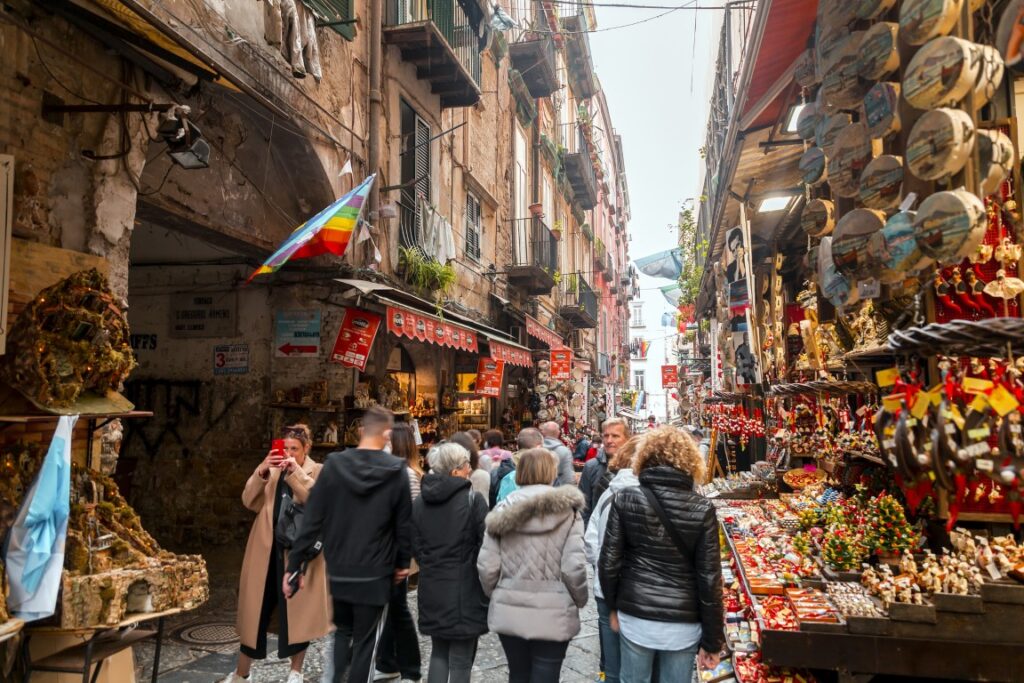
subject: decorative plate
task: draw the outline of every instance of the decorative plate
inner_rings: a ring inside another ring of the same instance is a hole
[[[802,181],[809,186],[814,186],[824,182],[827,178],[827,160],[821,149],[817,147],[810,147],[804,152],[799,161],[798,167],[801,173]]]
[[[810,87],[817,83],[817,77],[815,69],[815,56],[813,50],[807,49],[799,57],[794,70],[794,80],[802,87]]]
[[[838,308],[856,302],[858,298],[857,289],[852,287],[850,282],[836,267],[832,255],[832,236],[827,236],[821,239],[818,249],[818,259],[817,268],[819,285],[822,295]]]
[[[914,223],[916,212],[899,212],[890,217],[882,230],[871,237],[867,248],[872,257],[882,263],[878,274],[879,280],[884,284],[897,284],[934,263],[933,259],[924,255],[916,241]]]
[[[834,154],[833,148],[836,137],[840,131],[850,124],[851,119],[848,113],[839,113],[823,117],[823,118],[816,131],[815,138],[817,146],[821,148],[827,157],[831,158]]]
[[[801,215],[800,224],[805,233],[812,237],[820,237],[831,233],[835,224],[835,209],[832,201],[821,199],[814,199],[806,204]]]
[[[545,359],[537,362],[538,369],[546,371],[550,369],[550,361]]]
[[[1012,171],[1014,154],[1012,141],[1002,132],[998,130],[979,130],[977,140],[979,159],[980,195],[985,196],[993,194]]]
[[[855,3],[855,13],[857,18],[862,19],[871,20],[876,19],[889,12],[896,5],[896,0],[857,0]]]
[[[959,17],[962,0],[903,0],[900,9],[899,18],[900,36],[907,43],[911,45],[922,45],[931,39],[948,34],[956,24]]]
[[[801,110],[797,120],[797,132],[800,138],[804,140],[810,140],[814,138],[816,130],[822,119],[817,103],[813,102],[808,102]]]
[[[797,468],[787,471],[783,476],[783,481],[789,486],[794,489],[801,489],[818,484],[824,481],[826,477],[826,473],[822,469],[808,470],[801,468]]]
[[[871,209],[886,210],[895,209],[899,205],[903,180],[903,162],[901,157],[890,155],[882,155],[872,160],[865,168],[861,176],[858,197],[863,205]]]
[[[973,252],[981,242],[988,226],[987,216],[983,202],[973,194],[964,190],[936,192],[922,202],[914,222],[915,238],[923,253],[941,264],[957,262]]]
[[[874,85],[865,96],[863,103],[865,114],[865,121],[870,137],[875,138],[884,138],[900,131],[902,126],[899,112],[900,84],[891,82],[881,82]]]
[[[1005,74],[1005,63],[1003,57],[996,48],[986,45],[975,46],[981,51],[981,64],[974,88],[974,98],[975,106],[980,108],[989,102],[998,90]]]
[[[859,77],[858,72],[859,60],[863,31],[855,31],[847,34],[842,43],[833,54],[833,59],[823,75],[821,85],[824,101],[835,107],[844,108],[859,104],[870,85]]]
[[[957,109],[941,108],[926,112],[920,117],[911,130],[908,139],[905,162],[908,170],[921,180],[936,180],[959,172],[966,163],[975,143],[975,131],[973,121],[967,113]]]
[[[898,24],[891,22],[881,22],[870,27],[864,34],[861,44],[858,59],[858,74],[863,78],[875,81],[887,74],[897,70],[900,63],[897,40]]]
[[[539,394],[547,394],[550,390],[548,385],[543,383],[536,386],[536,392]]]
[[[833,147],[833,153],[829,155],[827,172],[830,186],[834,195],[846,198],[855,197],[859,190],[859,181],[861,173],[882,146],[869,136],[866,126],[861,122],[846,125],[837,135]]]
[[[908,64],[903,79],[903,95],[909,104],[919,109],[929,109],[956,104],[970,92],[978,78],[982,62],[982,51],[980,47],[960,38],[945,36],[930,41],[918,50]]]
[[[584,373],[583,369],[579,367],[574,367],[572,371],[572,375],[575,380],[582,380]]]
[[[882,264],[872,259],[867,248],[869,241],[873,235],[881,231],[885,224],[885,214],[878,210],[857,208],[844,215],[837,223],[832,239],[832,257],[835,265],[839,272],[850,277],[857,278],[873,277]]]

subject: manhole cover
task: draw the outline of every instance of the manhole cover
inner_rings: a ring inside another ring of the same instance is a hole
[[[175,639],[185,644],[194,645],[216,646],[235,643],[239,640],[234,623],[224,622],[205,622],[207,623],[192,624],[183,628],[175,635]]]

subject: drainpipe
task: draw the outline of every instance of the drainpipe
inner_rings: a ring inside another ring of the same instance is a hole
[[[380,122],[382,115],[382,10],[383,0],[370,0],[369,59],[369,100],[367,154],[367,175],[377,173],[380,168]],[[370,215],[376,217],[379,203],[379,191],[374,191],[369,194]],[[378,178],[377,187],[382,186]],[[390,254],[390,245],[386,245]]]

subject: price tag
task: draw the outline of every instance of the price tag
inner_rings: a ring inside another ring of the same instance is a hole
[[[931,398],[929,392],[919,392],[915,398],[914,403],[911,409],[911,413],[916,419],[920,420],[926,415],[928,408],[931,403]]]
[[[1000,385],[994,389],[988,398],[989,402],[992,407],[1000,416],[1004,416],[1016,409],[1020,405],[1017,400],[1004,386]]]
[[[989,404],[988,400],[984,394],[977,394],[969,405],[970,411],[977,412],[985,412]]]
[[[883,409],[894,414],[901,409],[903,397],[901,396],[887,396],[883,398],[882,405]]]
[[[893,386],[899,378],[900,374],[898,368],[891,368],[889,369],[881,370],[876,373],[876,378],[877,384],[881,387],[886,387]]]
[[[992,381],[984,379],[968,377],[963,380],[962,384],[965,392],[975,394],[987,392],[993,388],[994,384]]]
[[[974,441],[980,441],[984,439],[988,439],[991,435],[991,429],[987,424],[967,431],[968,438]]]
[[[881,284],[879,280],[875,278],[869,279],[858,281],[858,294],[861,299],[876,299],[880,297],[881,293]]]
[[[979,471],[988,472],[992,472],[994,468],[994,461],[990,459],[979,458],[975,460],[975,466]]]

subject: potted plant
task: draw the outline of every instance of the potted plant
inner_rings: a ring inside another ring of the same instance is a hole
[[[552,227],[551,231],[557,240],[561,240],[562,235],[563,223],[562,219],[556,219]]]
[[[528,206],[530,213],[533,217],[539,218],[543,218],[544,215],[543,206],[541,203],[533,203]]]

